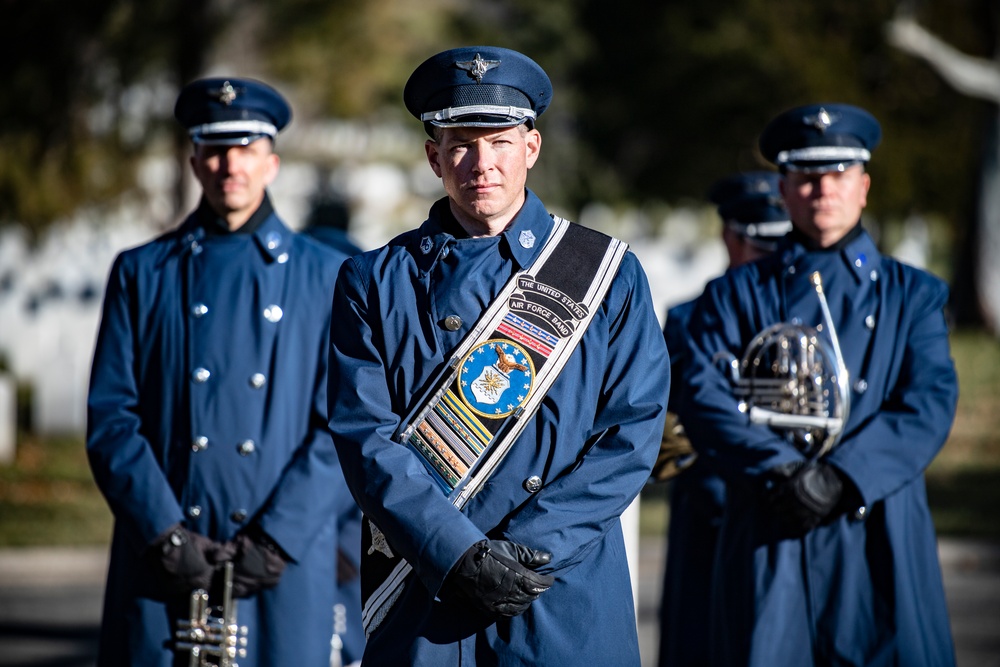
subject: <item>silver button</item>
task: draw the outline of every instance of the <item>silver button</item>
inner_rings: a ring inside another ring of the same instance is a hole
[[[191,243],[191,250],[193,255],[197,255],[201,253],[203,249],[199,243],[196,241]]]
[[[859,521],[864,520],[867,516],[868,512],[866,506],[860,506],[855,510],[854,514],[854,518]]]
[[[254,373],[249,380],[250,384],[253,388],[258,389],[264,386],[266,382],[266,378],[264,374],[260,373]]]
[[[870,280],[874,282],[875,281],[877,281],[878,277],[877,272],[873,269],[870,273]]]
[[[200,384],[206,382],[210,378],[211,374],[209,370],[201,367],[195,369],[192,373],[192,377],[193,381]]]
[[[207,449],[209,444],[209,440],[206,436],[200,435],[195,437],[192,441],[192,451],[197,452]]]
[[[267,248],[271,250],[275,249],[281,245],[281,236],[276,232],[271,232],[267,233],[265,240]]]
[[[856,267],[860,268],[863,264],[862,260],[860,258],[856,258],[854,263]]]
[[[444,259],[445,258],[450,254],[450,250],[448,246],[446,244],[441,250],[439,257],[440,259]]]
[[[794,266],[790,266],[788,269],[788,273],[792,275],[794,275],[796,272],[796,267]]]
[[[287,263],[289,256],[288,252],[284,252],[280,254],[276,257],[277,263],[282,264]]]
[[[197,303],[192,306],[191,311],[192,315],[197,318],[201,317],[207,313],[209,309],[205,304],[201,303]]]
[[[238,449],[239,454],[243,456],[248,456],[255,451],[255,444],[253,440],[248,439],[239,444]]]
[[[865,325],[869,330],[873,330],[875,326],[876,321],[874,315],[868,315],[865,319]]]
[[[245,521],[248,515],[247,510],[243,509],[238,509],[230,515],[231,520],[236,523],[241,523]]]
[[[187,513],[189,517],[196,518],[200,516],[202,509],[200,506],[195,505],[188,508]]]
[[[862,394],[868,389],[868,385],[865,379],[861,378],[856,381],[854,388],[857,393]]]
[[[542,485],[542,481],[540,477],[536,475],[528,477],[524,482],[524,489],[530,493],[535,493],[541,489]]]
[[[263,316],[269,321],[273,323],[279,322],[283,315],[283,312],[280,306],[272,304],[266,307],[263,312]]]
[[[460,329],[462,325],[462,320],[459,316],[455,315],[448,315],[444,320],[444,327],[450,331],[456,331]]]

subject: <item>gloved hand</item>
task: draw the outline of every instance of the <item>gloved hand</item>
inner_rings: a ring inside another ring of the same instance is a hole
[[[473,545],[459,560],[444,581],[441,591],[441,599],[469,605],[493,618],[512,617],[525,612],[529,605],[554,583],[553,576],[539,574],[533,570],[550,562],[552,554],[507,541],[482,540]]]
[[[169,597],[180,595],[189,595],[193,590],[201,588],[209,591],[216,565],[228,559],[229,553],[225,546],[199,534],[191,532],[179,524],[175,524],[159,536],[148,546],[143,556],[153,576],[154,583],[159,594]]]
[[[787,463],[771,470],[774,483],[767,495],[767,501],[783,527],[795,534],[803,534],[815,528],[836,509],[844,491],[844,483],[839,472],[832,466],[821,461]]]
[[[256,593],[263,589],[276,586],[289,560],[277,544],[260,528],[252,528],[238,534],[235,538],[236,554],[233,560],[233,596],[238,597],[247,597]]]

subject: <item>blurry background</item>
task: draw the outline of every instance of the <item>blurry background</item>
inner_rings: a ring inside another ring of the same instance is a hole
[[[714,179],[734,171],[768,168],[756,150],[757,133],[773,115],[796,104],[831,101],[861,104],[881,120],[885,137],[869,168],[874,182],[864,222],[886,252],[940,275],[952,285],[953,346],[963,389],[953,436],[929,472],[930,494],[940,532],[1000,539],[1000,445],[995,434],[1000,430],[1000,273],[1000,5],[994,0],[870,0],[864,3],[804,3],[797,0],[639,0],[611,2],[604,0],[255,0],[0,0],[6,35],[0,47],[0,545],[104,544],[110,535],[110,515],[90,480],[82,445],[89,366],[106,276],[115,253],[175,226],[196,203],[197,187],[188,172],[189,143],[171,115],[178,87],[200,76],[231,74],[265,79],[288,96],[296,115],[277,142],[283,169],[271,192],[278,211],[290,225],[347,224],[353,240],[367,250],[420,223],[442,190],[424,160],[422,127],[402,108],[401,87],[417,63],[445,47],[489,43],[525,51],[554,79],[555,101],[540,122],[545,153],[528,182],[553,211],[629,241],[647,271],[660,318],[670,304],[693,297],[726,266],[717,217],[703,196]],[[668,510],[654,487],[643,530],[662,533]]]

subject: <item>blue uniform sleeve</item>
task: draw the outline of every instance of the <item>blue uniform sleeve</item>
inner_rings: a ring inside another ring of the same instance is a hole
[[[87,453],[96,483],[106,498],[117,521],[124,525],[137,550],[141,550],[170,526],[183,520],[184,516],[153,449],[143,434],[139,410],[139,394],[136,376],[137,346],[132,298],[128,287],[135,282],[122,256],[118,256],[113,266],[107,288],[92,367],[88,400]]]
[[[958,396],[957,376],[950,353],[947,325],[943,310],[949,293],[945,284],[925,276],[920,280],[912,281],[901,300],[913,314],[898,340],[892,342],[895,347],[903,346],[897,368],[883,368],[896,380],[888,388],[880,409],[856,429],[848,433],[827,458],[851,478],[866,503],[878,501],[890,495],[923,473],[946,441],[954,418]]]
[[[740,411],[726,368],[725,358],[741,358],[745,341],[755,333],[741,327],[751,320],[738,310],[738,304],[754,302],[748,295],[740,295],[728,278],[728,274],[710,282],[694,307],[690,322],[690,350],[684,377],[685,388],[679,408],[685,428],[695,449],[721,474],[730,480],[760,475],[772,467],[804,458],[798,450],[767,427],[750,423],[748,416]]]
[[[629,252],[602,306],[604,321],[595,320],[590,327],[607,326],[607,332],[588,332],[583,341],[584,346],[600,342],[607,345],[602,385],[592,427],[581,429],[578,442],[562,441],[556,446],[581,448],[576,465],[564,471],[533,496],[519,512],[508,539],[550,551],[553,555],[551,565],[538,570],[557,574],[580,562],[618,521],[620,516],[638,494],[648,479],[659,450],[670,389],[670,365],[666,346],[652,304],[647,280],[636,257]],[[558,432],[571,434],[581,426],[563,424]]]
[[[445,497],[412,451],[391,439],[401,420],[392,408],[390,363],[406,361],[383,358],[376,338],[380,331],[379,304],[368,301],[378,299],[377,289],[369,292],[365,273],[359,269],[359,257],[346,260],[341,270],[334,296],[334,318],[331,328],[330,422],[348,486],[365,515],[386,535],[394,552],[401,554],[432,593],[436,593],[445,577],[465,551],[486,536]]]

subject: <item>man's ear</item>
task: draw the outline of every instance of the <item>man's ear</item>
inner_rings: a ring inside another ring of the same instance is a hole
[[[428,139],[425,143],[425,151],[428,162],[431,168],[437,177],[441,178],[442,174],[439,162],[440,156],[440,146],[433,139]]]
[[[525,135],[526,157],[526,165],[528,169],[531,169],[539,157],[542,140],[541,134],[535,129],[530,129]]]

